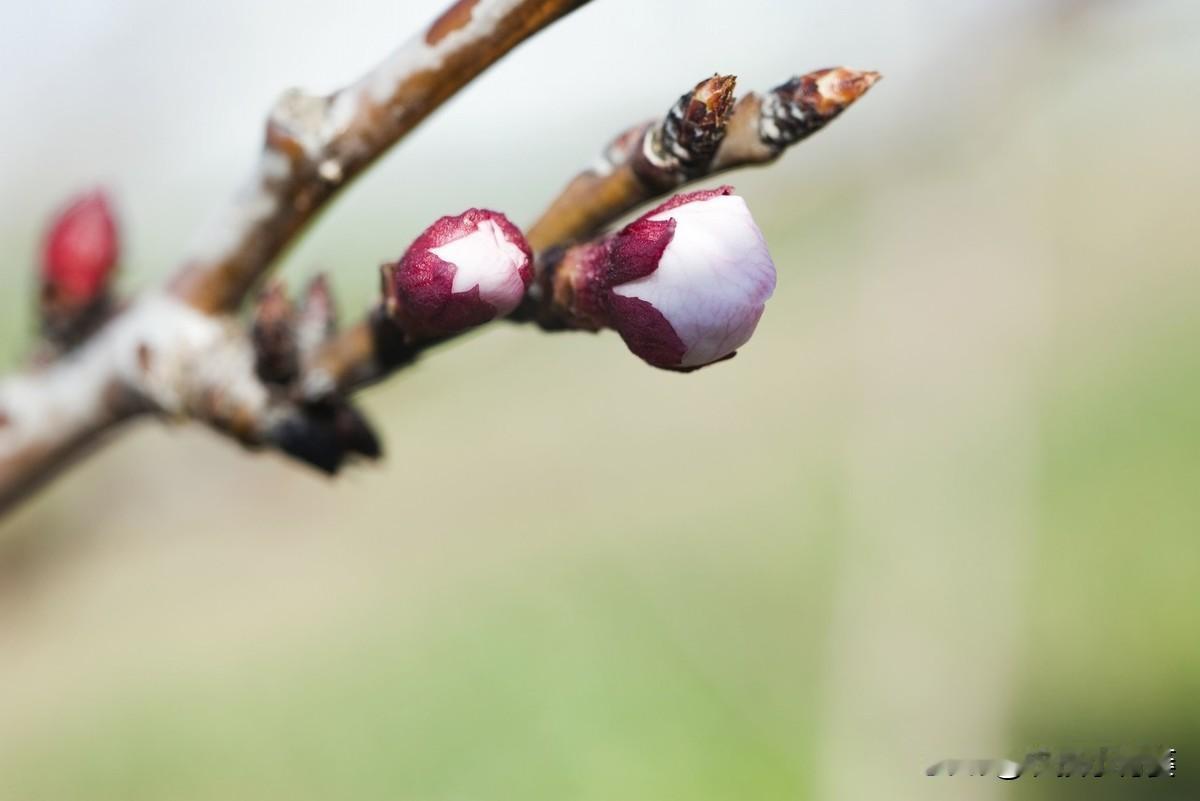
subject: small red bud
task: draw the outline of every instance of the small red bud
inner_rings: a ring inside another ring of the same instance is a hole
[[[44,240],[42,255],[42,280],[44,289],[60,307],[82,308],[97,300],[105,291],[115,271],[119,254],[118,231],[110,203],[103,190],[95,190],[78,197],[55,216]]]

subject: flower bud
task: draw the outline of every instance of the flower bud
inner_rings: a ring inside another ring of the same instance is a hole
[[[581,327],[614,327],[634,353],[656,367],[688,371],[731,357],[752,335],[775,286],[776,272],[764,239],[742,198],[727,187],[678,195],[600,243],[573,248],[563,259],[554,288],[556,302],[567,307]]]
[[[297,311],[283,283],[278,281],[272,281],[267,284],[256,299],[251,326],[251,338],[254,345],[256,357],[256,371],[260,378],[273,384],[286,385],[295,379],[299,370],[300,362],[297,340]]]
[[[41,273],[44,294],[56,305],[64,309],[82,309],[97,300],[106,290],[117,263],[119,246],[116,224],[108,199],[102,191],[95,190],[77,198],[54,218],[43,242]]]
[[[383,290],[387,312],[410,337],[433,337],[449,335],[511,313],[521,301],[533,277],[531,250],[522,233],[502,214],[487,210],[471,209],[458,216],[447,216],[437,221],[416,239],[401,259],[383,266]]]

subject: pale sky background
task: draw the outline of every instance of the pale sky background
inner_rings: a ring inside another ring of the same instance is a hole
[[[738,74],[741,90],[768,88],[799,72],[836,64],[881,70],[887,79],[834,135],[824,135],[769,173],[774,186],[816,180],[851,169],[873,170],[894,156],[899,142],[918,147],[929,126],[951,124],[972,109],[1002,118],[1006,98],[988,94],[1019,61],[1009,35],[1033,10],[1046,9],[1051,0],[866,0],[854,3],[777,0],[597,0],[516,51],[451,101],[342,198],[289,260],[289,269],[334,268],[353,305],[364,303],[373,281],[373,264],[396,255],[418,230],[418,223],[474,205],[496,207],[526,225],[567,178],[590,161],[611,135],[639,119],[662,113],[681,92],[714,70]],[[125,224],[125,282],[137,287],[169,271],[192,237],[238,187],[259,146],[265,112],[276,96],[292,85],[326,92],[351,80],[441,12],[446,0],[347,0],[334,4],[312,0],[216,0],[200,3],[147,0],[59,0],[37,4],[4,0],[0,5],[0,109],[0,235],[11,246],[2,285],[27,287],[44,218],[65,196],[98,182],[115,189]],[[1108,25],[1104,49],[1149,36],[1179,38],[1196,29],[1193,1],[1149,0],[1137,3],[1108,3],[1111,12],[1087,18]],[[764,173],[740,173],[734,181],[762,181]]]

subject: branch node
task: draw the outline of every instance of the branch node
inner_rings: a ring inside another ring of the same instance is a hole
[[[328,110],[330,101],[327,97],[315,95],[298,88],[293,88],[285,91],[271,109],[267,124],[267,148],[282,150],[293,162],[302,157],[309,162],[315,162],[324,150],[329,137],[328,124]]]

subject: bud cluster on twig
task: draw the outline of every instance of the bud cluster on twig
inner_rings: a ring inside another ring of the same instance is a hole
[[[338,333],[336,308],[328,277],[319,272],[307,284],[298,305],[293,302],[283,282],[271,282],[259,293],[250,329],[256,357],[256,373],[275,395],[273,411],[263,423],[263,436],[268,442],[291,456],[329,473],[336,473],[348,457],[378,458],[383,453],[378,439],[366,417],[346,399],[332,393],[313,399],[298,397],[297,388],[314,354]]]
[[[565,250],[541,275],[538,295],[543,299],[539,315],[546,328],[617,331],[631,351],[653,366],[685,372],[729,358],[751,338],[776,283],[775,269],[762,234],[743,199],[727,187],[677,195],[619,231]],[[412,343],[439,341],[513,312],[527,295],[533,276],[531,250],[524,236],[502,213],[472,208],[460,215],[443,217],[424,231],[398,260],[382,266],[382,314],[374,322],[376,339],[382,326],[393,338]],[[263,297],[271,320],[278,302],[270,292]],[[264,353],[289,352],[286,342]]]
[[[270,115],[262,157],[246,188],[219,219],[220,225],[159,289],[120,306],[113,290],[121,243],[110,199],[100,190],[81,195],[53,217],[44,240],[39,273],[42,343],[30,368],[0,382],[0,511],[44,481],[114,426],[131,415],[154,411],[165,419],[196,419],[250,447],[271,447],[332,474],[351,458],[380,456],[379,438],[349,399],[353,392],[412,362],[427,349],[497,318],[535,322],[547,330],[615,330],[633,353],[652,366],[684,373],[731,357],[750,340],[776,286],[775,266],[745,201],[729,187],[667,196],[687,184],[742,166],[766,164],[837,117],[877,82],[879,74],[834,67],[799,76],[762,95],[751,93],[734,102],[735,77],[717,74],[698,83],[656,121],[629,129],[610,144],[597,166],[576,176],[524,233],[501,213],[477,208],[438,219],[381,270],[381,299],[364,318],[340,329],[327,276],[316,276],[295,302],[281,283],[263,283],[271,267],[333,197],[463,85],[525,39],[589,0],[473,0],[457,4],[359,80],[328,96],[289,91]],[[617,220],[664,197],[662,203],[615,232]],[[248,325],[235,315],[257,287],[261,287]]]
[[[790,146],[822,129],[864,94],[879,78],[878,73],[839,68],[819,70],[794,78],[762,96],[753,92],[734,103],[734,76],[716,76],[702,81],[677,101],[660,121],[626,130],[605,149],[598,165],[573,179],[528,232],[530,242],[538,253],[590,237],[637,207],[688,182],[744,166],[769,164]]]

